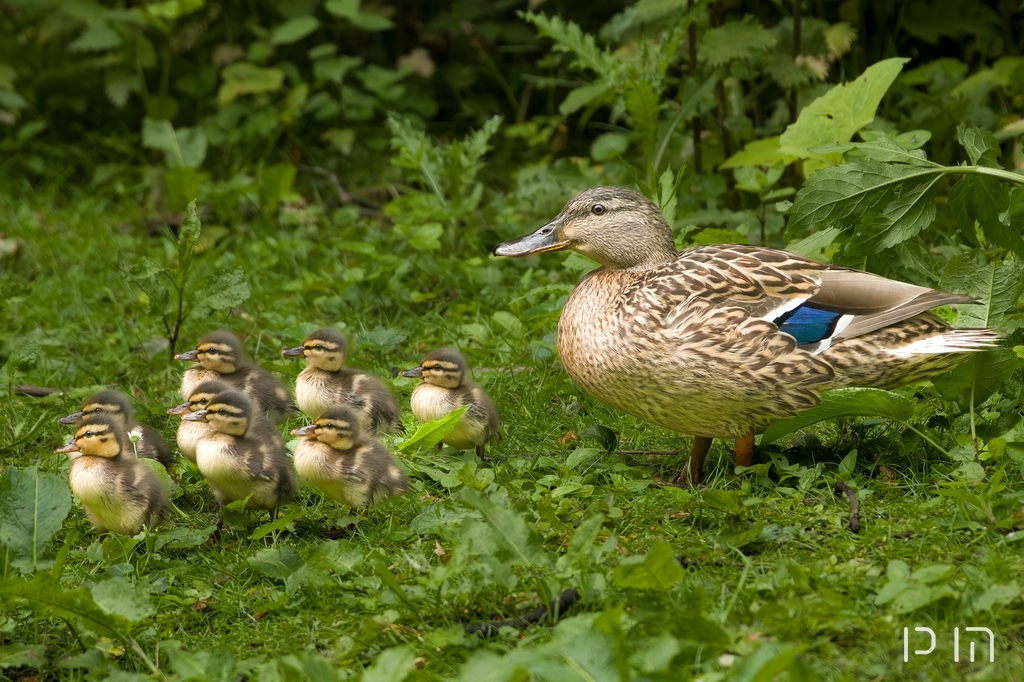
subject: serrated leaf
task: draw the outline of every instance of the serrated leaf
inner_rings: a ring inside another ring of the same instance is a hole
[[[304,565],[304,561],[292,547],[285,545],[263,548],[247,559],[248,565],[255,570],[273,579],[284,580]]]
[[[115,577],[93,585],[91,591],[96,604],[107,613],[119,616],[130,622],[136,622],[150,617],[156,612],[150,596],[143,586],[132,582],[123,577]]]
[[[11,564],[22,571],[31,572],[49,566],[53,562],[45,560],[50,541],[70,511],[71,505],[71,492],[64,480],[57,475],[40,471],[35,465],[22,470],[9,465],[0,481],[0,542],[15,556]]]
[[[819,404],[802,412],[793,418],[776,421],[769,425],[762,437],[761,442],[765,444],[772,442],[789,433],[827,419],[858,417],[881,417],[897,421],[905,421],[913,417],[914,401],[901,395],[880,389],[870,388],[842,388],[824,393]]]
[[[178,260],[179,268],[187,275],[192,258],[201,235],[201,220],[198,213],[197,203],[194,198],[186,207],[184,219],[180,227],[177,240]],[[159,272],[159,266],[153,263],[156,268],[153,273]]]
[[[195,303],[191,311],[192,316],[203,317],[214,312],[221,312],[226,311],[243,303],[250,297],[251,292],[241,266],[218,272],[208,279],[202,288],[195,294]]]
[[[798,157],[781,152],[779,136],[752,141],[745,145],[743,149],[735,153],[718,166],[720,170],[749,166],[766,166],[785,165],[797,159]]]
[[[644,557],[631,557],[620,562],[614,572],[614,583],[619,587],[624,588],[666,590],[684,577],[684,572],[671,546],[666,541],[654,539],[648,552]]]
[[[89,27],[66,47],[71,52],[100,51],[115,48],[124,44],[121,36],[116,30],[105,24],[96,24]]]
[[[775,46],[778,40],[775,34],[751,16],[745,16],[741,21],[730,20],[720,26],[703,31],[699,39],[697,52],[699,59],[712,66],[718,66],[734,60],[757,57],[766,50]]]
[[[18,578],[0,579],[0,599],[9,601],[22,600],[28,603],[32,610],[39,615],[66,618],[78,623],[101,635],[121,640],[125,640],[126,623],[120,616],[106,613],[96,603],[91,592],[83,586],[65,591],[50,572],[38,572],[29,580]]]
[[[576,55],[578,63],[602,75],[608,74],[613,67],[614,57],[606,51],[599,48],[593,36],[584,32],[578,25],[570,21],[566,21],[557,15],[550,17],[541,14],[530,12],[518,12],[519,16],[526,21],[535,25],[540,35],[552,39],[561,49],[571,52]]]
[[[516,565],[549,566],[552,562],[551,555],[546,551],[539,537],[529,528],[521,515],[515,511],[478,492],[464,488],[461,492],[461,499],[482,514],[498,545],[494,552],[499,559]]]
[[[973,165],[978,165],[999,168],[998,155],[1000,151],[999,144],[995,137],[990,131],[961,123],[956,128],[957,139],[965,149]]]
[[[341,541],[327,540],[315,548],[307,560],[307,564],[310,568],[320,570],[331,570],[340,576],[350,572],[363,561],[364,553],[348,541]]]
[[[852,82],[837,85],[803,109],[796,122],[787,127],[780,139],[780,151],[806,159],[810,155],[809,148],[824,144],[849,141],[855,133],[873,120],[879,103],[908,60],[901,58],[891,58],[872,64],[862,75]]]
[[[1006,184],[994,178],[974,175],[965,175],[949,190],[948,203],[955,222],[963,224],[968,229],[976,221],[982,229],[988,241],[1015,254],[1020,257],[1024,257],[1024,241],[1019,230],[1012,225],[1010,216],[1014,209],[1011,203],[1011,194]]]
[[[355,334],[355,344],[372,351],[381,352],[389,352],[393,350],[408,337],[404,333],[388,328],[378,327],[370,332],[360,331]]]
[[[138,74],[126,70],[112,69],[105,74],[104,83],[107,96],[116,107],[123,108],[127,103],[129,95],[134,92],[138,93],[142,91],[142,81]]]
[[[980,305],[965,305],[958,308],[958,325],[968,327],[989,327],[1000,328],[1006,320],[1007,314],[1024,292],[1024,268],[1019,260],[1012,256],[1001,262],[978,264],[972,254],[961,254],[952,258],[947,262],[939,282],[940,288],[948,291],[970,294],[980,299]]]
[[[296,17],[274,27],[271,32],[270,41],[272,45],[284,45],[296,42],[308,36],[319,28],[319,22],[315,17],[307,15],[307,16]]]
[[[895,221],[906,218],[907,222],[901,224],[902,236],[925,227],[925,221],[932,213],[924,204],[944,170],[941,166],[922,167],[905,164],[879,163],[870,159],[862,159],[857,161],[823,169],[811,175],[797,194],[790,212],[790,220],[787,230],[787,239],[803,237],[825,227],[857,228],[860,246],[866,248],[893,226]]]
[[[430,448],[442,441],[444,437],[456,426],[462,417],[468,410],[470,406],[466,405],[449,412],[445,417],[422,424],[415,433],[403,442],[397,449],[402,453],[408,453]]]

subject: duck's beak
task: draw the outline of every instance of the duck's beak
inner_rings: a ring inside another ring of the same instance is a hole
[[[189,413],[191,409],[191,404],[188,402],[186,402],[181,404],[167,409],[167,414],[182,415]]]
[[[314,423],[298,428],[290,430],[290,435],[305,437],[315,436],[317,425]]]
[[[562,230],[562,218],[558,217],[532,233],[498,245],[493,250],[493,254],[497,256],[522,257],[545,252],[567,249],[570,243],[563,235]]]
[[[187,413],[183,417],[183,419],[193,421],[207,421],[206,416],[207,418],[208,410],[204,410],[206,409]]]
[[[416,367],[412,368],[401,372],[401,376],[409,378],[422,378],[423,373],[423,369],[420,365]]]
[[[85,414],[82,410],[74,413],[58,418],[58,422],[62,424],[72,424],[78,422]]]
[[[79,452],[80,450],[75,440],[73,440],[60,447],[54,449],[54,453],[66,453]]]
[[[297,346],[299,347],[287,348],[281,350],[282,355],[288,357],[303,357],[305,353],[305,346]]]
[[[195,361],[198,357],[199,352],[197,348],[192,350],[176,354],[174,357],[175,360],[188,361]]]

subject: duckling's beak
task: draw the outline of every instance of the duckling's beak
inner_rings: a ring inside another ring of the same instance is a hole
[[[183,419],[191,421],[207,421],[208,410],[199,410],[197,411],[188,413],[183,416]]]
[[[186,414],[190,412],[191,406],[189,402],[186,402],[181,404],[167,409],[167,414],[181,415]]]
[[[422,378],[423,372],[422,366],[418,366],[401,372],[401,376],[409,378]]]
[[[75,423],[83,417],[85,413],[83,411],[79,411],[74,413],[58,418],[58,422],[62,424],[71,424]]]
[[[317,425],[314,423],[298,428],[290,430],[290,435],[306,437],[315,436]]]
[[[76,441],[72,440],[60,447],[54,449],[54,453],[66,453],[79,452],[80,450],[79,446],[77,445]]]
[[[192,350],[176,354],[174,357],[175,360],[188,361],[195,361],[198,357],[199,352],[197,348]]]
[[[493,254],[497,256],[522,257],[545,252],[561,250],[569,247],[570,243],[562,234],[562,220],[560,216],[532,233],[498,245],[493,250]]]
[[[288,357],[303,357],[305,353],[305,346],[299,346],[297,347],[282,349],[282,355]]]

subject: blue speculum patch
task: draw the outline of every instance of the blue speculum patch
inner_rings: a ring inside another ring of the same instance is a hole
[[[832,335],[842,314],[837,312],[821,309],[806,303],[778,317],[775,321],[781,331],[793,336],[800,345],[818,342]]]

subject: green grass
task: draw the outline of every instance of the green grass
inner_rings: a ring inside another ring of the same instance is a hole
[[[993,453],[979,482],[960,481],[955,461],[906,437],[900,426],[870,421],[819,427],[817,436],[761,449],[755,468],[735,477],[724,444],[712,449],[706,490],[652,486],[653,479],[670,479],[684,464],[689,440],[608,410],[585,396],[565,376],[552,352],[559,293],[525,296],[533,288],[575,280],[557,255],[515,264],[479,255],[463,263],[444,253],[414,254],[409,272],[369,255],[336,244],[359,241],[385,254],[393,243],[385,225],[320,214],[315,208],[287,225],[208,226],[195,277],[240,264],[252,293],[243,304],[184,325],[185,345],[217,326],[239,331],[255,361],[290,378],[302,367],[279,356],[314,326],[342,323],[357,342],[350,362],[387,378],[442,343],[461,346],[502,413],[504,438],[485,465],[468,452],[426,450],[403,458],[414,492],[358,518],[350,537],[327,541],[322,533],[349,520],[349,513],[306,486],[283,514],[300,513],[283,532],[251,539],[264,515],[227,529],[221,546],[203,544],[218,512],[204,480],[184,462],[173,472],[180,488],[173,520],[139,542],[111,536],[101,547],[77,502],[49,548],[69,550],[59,579],[65,590],[124,578],[135,587],[126,598],[126,630],[161,674],[178,679],[419,679],[540,679],[1020,679],[1024,553],[1016,529],[1024,524],[1019,467],[1004,453]],[[163,411],[176,403],[181,364],[169,362],[158,317],[116,269],[118,256],[172,265],[176,247],[166,233],[148,234],[135,208],[88,198],[54,209],[39,198],[0,202],[0,224],[9,237],[24,239],[24,259],[0,262],[0,360],[16,358],[34,343],[36,357],[7,364],[9,382],[64,388],[68,395],[31,399],[2,386],[0,454],[5,468],[35,466],[65,477],[67,460],[51,452],[69,433],[55,422],[98,386],[111,384],[137,397],[138,416],[172,441],[177,420]],[[130,645],[94,634],[76,621],[35,615],[22,603],[7,602],[0,614],[0,679],[129,679],[156,675]],[[483,640],[463,634],[462,623],[515,616],[572,586],[584,594],[562,623]],[[995,663],[967,661],[966,643],[953,663],[952,629],[986,625],[996,633]],[[606,453],[592,440],[565,437],[602,424],[618,434],[618,449],[684,450],[684,454],[649,456]],[[936,652],[903,662],[902,629],[929,625],[939,637]],[[850,533],[848,501],[831,493],[837,479],[859,491],[862,532]],[[907,389],[932,412],[949,410],[926,386]],[[406,426],[416,426],[407,408],[412,380],[390,380],[406,409]],[[933,429],[930,435],[952,448],[951,434]],[[664,557],[686,557],[684,570]]]

